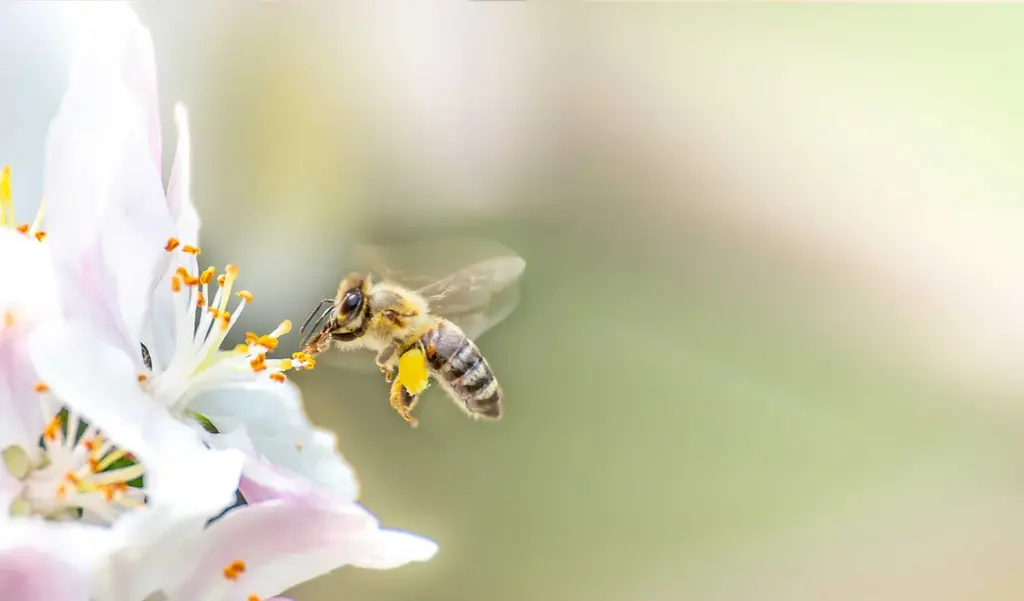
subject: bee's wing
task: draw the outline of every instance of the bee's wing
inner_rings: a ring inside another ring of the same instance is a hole
[[[459,326],[468,337],[475,340],[495,325],[508,317],[518,304],[520,298],[518,282],[525,268],[525,261],[513,253],[482,260],[461,269],[440,280],[418,289],[419,293],[427,299],[432,313],[447,318]]]

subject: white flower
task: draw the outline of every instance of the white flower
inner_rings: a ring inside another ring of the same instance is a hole
[[[212,424],[218,431],[237,427],[256,436],[246,444],[254,453],[318,479],[326,486],[342,491],[355,487],[351,470],[337,453],[334,435],[311,425],[294,390],[285,383],[284,371],[313,367],[312,358],[301,354],[279,359],[269,357],[292,325],[286,321],[268,335],[246,334],[246,344],[234,349],[220,348],[253,295],[236,287],[238,268],[229,265],[218,275],[213,267],[199,270],[199,220],[190,197],[190,156],[187,111],[179,104],[174,108],[178,132],[177,152],[165,194],[161,183],[155,67],[150,36],[127,5],[116,3],[94,19],[77,45],[68,88],[47,143],[46,226],[67,320],[91,325],[91,330],[55,332],[36,347],[35,361],[51,365],[53,378],[67,377],[59,366],[73,360],[92,362],[88,377],[96,395],[76,399],[94,409],[109,393],[102,386],[128,389],[114,378],[130,377],[136,402],[153,402],[190,424]],[[120,353],[135,366],[132,374],[113,374],[91,354],[79,350],[99,346]],[[79,390],[84,383],[47,381],[51,386]],[[247,408],[234,416],[216,411],[227,406]]]
[[[31,347],[55,332],[70,330],[62,320],[49,253],[50,244],[35,226],[17,226],[13,216],[9,169],[0,177],[0,243],[0,277],[7,285],[0,287],[0,533],[0,579],[10,578],[10,590],[22,590],[28,599],[35,594],[66,598],[60,591],[103,589],[116,566],[129,566],[136,578],[117,589],[141,592],[154,587],[153,577],[137,563],[139,550],[159,543],[165,546],[168,533],[201,532],[207,520],[233,503],[243,460],[239,452],[208,449],[196,433],[153,405],[117,403],[121,395],[109,386],[104,392],[114,395],[100,411],[75,406],[75,397],[92,394],[88,387],[77,395],[60,395],[41,380],[52,370],[74,372],[82,367],[74,361],[58,367],[49,363],[40,371],[31,360]],[[49,581],[40,580],[34,571],[25,571],[23,558],[38,556],[38,564],[54,570]],[[118,369],[117,357],[103,356],[108,369]],[[89,595],[96,599],[119,599],[114,593]]]

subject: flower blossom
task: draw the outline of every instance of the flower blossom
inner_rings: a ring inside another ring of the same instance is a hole
[[[240,273],[236,266],[200,268],[199,219],[191,198],[191,153],[187,110],[179,103],[173,108],[178,135],[176,152],[165,192],[161,177],[161,135],[152,44],[149,34],[129,7],[115,3],[96,13],[76,47],[68,88],[48,137],[46,173],[47,230],[67,321],[51,328],[33,344],[33,358],[48,385],[84,411],[97,412],[111,395],[105,386],[127,393],[129,387],[114,379],[128,379],[134,387],[131,403],[155,403],[190,426],[215,430],[201,433],[210,441],[231,427],[250,434],[248,450],[343,493],[356,487],[353,474],[336,449],[335,435],[311,425],[285,372],[314,367],[314,359],[299,352],[284,358],[271,357],[292,324],[286,320],[269,334],[247,333],[245,343],[229,349],[222,348],[254,294],[238,288]],[[106,352],[81,354],[79,348],[115,348],[134,369],[113,372],[95,359]],[[90,365],[80,374],[91,383],[68,380],[69,371],[62,368],[70,361]],[[102,224],[102,235],[83,233],[83,224]]]
[[[96,4],[73,57],[68,88],[50,130],[46,145],[45,210],[30,223],[18,223],[13,210],[10,170],[0,172],[0,253],[9,258],[0,267],[9,284],[0,295],[0,590],[28,601],[57,598],[96,601],[264,601],[298,583],[344,565],[385,570],[434,556],[437,545],[416,535],[384,529],[358,502],[355,476],[336,449],[335,435],[308,422],[297,387],[284,377],[288,370],[313,368],[313,359],[297,353],[289,358],[270,357],[291,324],[287,321],[266,336],[248,332],[244,345],[221,348],[253,293],[237,289],[237,267],[199,269],[199,220],[190,196],[190,155],[187,111],[176,105],[177,150],[166,191],[161,180],[161,139],[152,46],[149,35],[125,3]],[[224,511],[235,503],[236,488],[247,503]]]
[[[88,593],[90,599],[115,599],[119,596],[96,593],[115,569],[143,574],[136,557],[139,550],[166,544],[166,535],[178,532],[201,532],[208,519],[233,503],[243,457],[236,451],[219,451],[208,448],[193,430],[147,405],[129,407],[112,422],[103,415],[83,415],[79,408],[56,395],[41,379],[28,351],[37,337],[62,323],[48,241],[36,226],[16,225],[9,168],[0,174],[0,255],[9,258],[0,264],[4,281],[17,283],[0,289],[0,465],[0,582],[3,591],[19,591],[24,597],[73,598],[71,591]],[[144,591],[154,585],[150,578],[142,576],[116,586],[118,591]],[[41,576],[38,568],[55,570],[60,576]]]

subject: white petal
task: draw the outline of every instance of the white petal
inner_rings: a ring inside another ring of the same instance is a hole
[[[0,451],[11,445],[17,445],[27,450],[37,448],[38,439],[45,425],[40,405],[40,396],[33,390],[37,379],[34,368],[26,355],[25,334],[9,332],[6,336],[0,337]]]
[[[177,148],[167,188],[167,200],[171,215],[176,225],[178,239],[184,244],[199,246],[199,235],[200,221],[191,197],[191,146],[187,108],[182,103],[175,104],[174,113],[178,136]]]
[[[54,274],[48,246],[8,228],[0,228],[0,281],[5,282],[0,288],[0,318],[9,312],[16,325],[24,327],[49,318],[56,314],[59,308],[57,302],[57,284]],[[0,333],[6,328],[6,319],[0,319]]]
[[[261,380],[247,383],[234,383],[201,394],[189,404],[188,408],[205,416],[220,430],[227,432],[239,423],[244,424],[245,432],[259,457],[309,478],[321,486],[351,501],[358,498],[358,486],[353,471],[338,451],[336,437],[333,433],[313,426],[305,413],[299,389],[292,382],[281,383]]]
[[[240,452],[208,450],[194,430],[172,418],[166,409],[143,393],[138,382],[133,360],[116,348],[99,341],[83,326],[65,323],[54,323],[38,328],[29,339],[29,351],[39,373],[53,393],[122,448],[133,453],[146,468],[145,485],[149,498],[157,504],[170,503],[181,515],[212,517],[233,504],[244,458]]]
[[[64,562],[37,550],[29,548],[13,548],[0,553],[0,588],[5,598],[20,601],[89,601],[88,576],[75,570]]]
[[[298,498],[248,505],[232,511],[211,525],[205,534],[196,569],[189,579],[168,592],[173,601],[198,599],[223,584],[223,568],[235,560],[245,561],[246,569],[232,588],[231,601],[243,601],[251,594],[262,596],[276,595],[298,584],[343,566],[364,563],[393,567],[412,561],[427,559],[436,552],[436,545],[417,537],[402,540],[400,545],[389,535],[381,537],[374,517],[354,503],[337,506],[309,505]],[[381,560],[381,555],[389,555],[390,561]]]
[[[70,316],[104,324],[104,332],[127,346],[138,346],[139,333],[152,284],[164,272],[165,258],[162,248],[173,229],[163,192],[160,170],[158,114],[151,40],[131,9],[122,3],[93,10],[83,24],[83,33],[75,47],[68,88],[48,134],[45,195],[49,241],[62,277],[62,296]],[[96,293],[114,284],[112,303]]]

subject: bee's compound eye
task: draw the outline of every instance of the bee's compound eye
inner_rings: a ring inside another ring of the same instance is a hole
[[[342,314],[348,315],[357,310],[361,302],[361,293],[357,291],[348,291],[342,300],[341,309]]]

